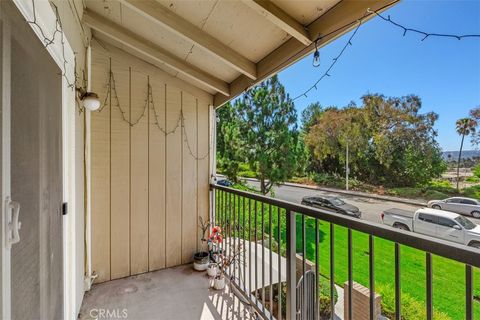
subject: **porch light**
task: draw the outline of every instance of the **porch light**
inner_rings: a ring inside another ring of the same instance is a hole
[[[315,67],[319,67],[320,65],[320,55],[318,50],[317,41],[319,40],[315,41],[315,51],[313,57],[313,66]]]
[[[90,110],[93,111],[99,109],[100,105],[100,101],[97,94],[93,92],[87,92],[83,98],[83,104],[85,108]]]
[[[82,88],[76,88],[77,92],[78,90],[79,97],[83,104],[84,108],[89,109],[87,110],[94,111],[100,108],[100,102],[99,98],[97,94],[93,92],[89,92]]]

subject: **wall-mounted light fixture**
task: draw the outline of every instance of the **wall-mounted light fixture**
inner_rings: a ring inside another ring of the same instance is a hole
[[[100,108],[100,102],[99,98],[97,94],[93,92],[89,92],[82,88],[76,88],[77,93],[78,91],[78,96],[81,101],[82,101],[84,108],[89,109],[87,110],[94,111]]]

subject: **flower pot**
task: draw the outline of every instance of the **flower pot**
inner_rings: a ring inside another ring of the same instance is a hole
[[[193,259],[194,257],[194,262],[193,266],[195,270],[199,271],[203,271],[207,270],[209,261],[209,253],[204,251],[202,251],[194,254]]]
[[[223,290],[225,287],[225,277],[222,275],[218,276],[216,276],[214,280],[214,288],[217,290]]]
[[[211,263],[208,265],[207,272],[208,276],[213,277],[215,277],[217,275],[218,271],[218,267],[216,263]]]

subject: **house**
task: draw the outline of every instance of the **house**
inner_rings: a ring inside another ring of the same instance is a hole
[[[245,0],[232,1],[126,0],[6,0],[0,2],[1,31],[2,199],[1,311],[3,319],[76,319],[87,296],[103,283],[113,283],[117,279],[146,279],[153,271],[162,280],[200,276],[180,274],[176,267],[191,263],[193,254],[201,247],[198,217],[221,223],[227,221],[224,200],[241,196],[253,201],[282,208],[287,224],[287,248],[285,269],[287,298],[286,319],[295,318],[295,244],[294,212],[387,239],[431,253],[458,260],[466,265],[466,299],[467,317],[472,317],[472,266],[480,266],[474,250],[346,218],[256,195],[249,195],[211,184],[215,169],[215,110],[252,86],[273,75],[354,28],[358,22],[372,19],[372,11],[382,11],[394,5],[398,0],[333,0],[311,1]],[[168,315],[151,311],[169,307],[158,300],[143,297],[153,309],[138,303],[145,313],[129,314],[130,318],[168,319]],[[281,317],[253,297],[251,293],[243,291],[244,297],[261,316]],[[102,309],[83,316],[97,318],[125,318],[123,307]],[[177,319],[195,319],[203,316],[193,304],[186,308],[179,304]],[[122,292],[104,291],[111,298],[139,290],[138,286],[117,287]],[[430,318],[432,302],[431,290],[427,294]],[[165,299],[171,298],[168,289],[161,289]],[[174,294],[175,299],[189,291],[185,289]],[[84,106],[100,107],[93,112]],[[242,293],[241,285],[233,287]]]

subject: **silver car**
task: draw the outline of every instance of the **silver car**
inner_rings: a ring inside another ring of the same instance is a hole
[[[436,209],[444,210],[466,215],[470,215],[476,218],[480,218],[480,202],[474,199],[461,197],[452,197],[442,200],[433,200],[428,202],[428,207]]]

